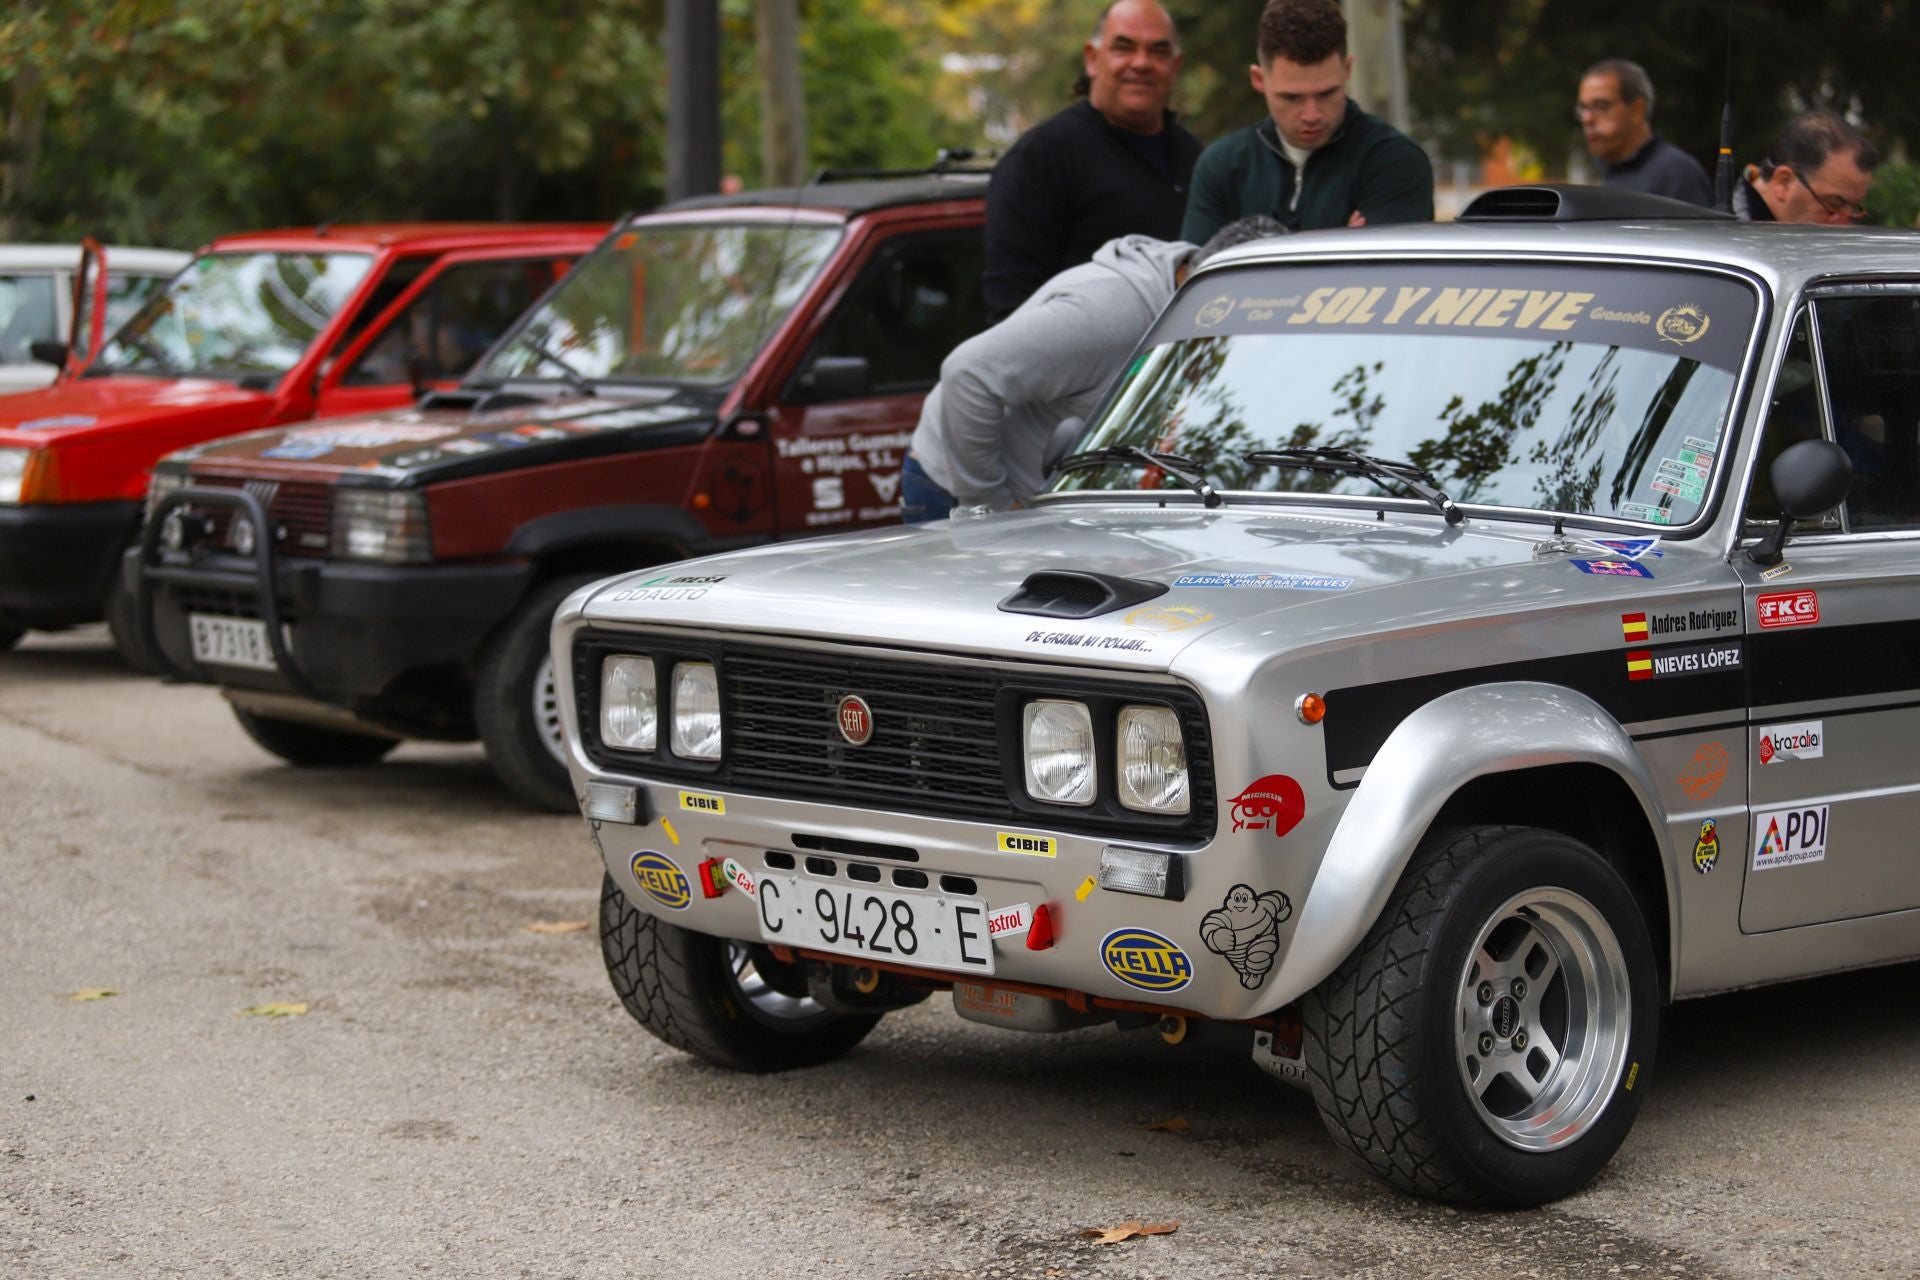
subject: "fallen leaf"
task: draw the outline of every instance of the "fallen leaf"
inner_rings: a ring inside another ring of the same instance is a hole
[[[121,994],[116,990],[105,988],[86,988],[72,993],[67,997],[71,1002],[80,1003],[104,1000]]]
[[[249,1007],[240,1011],[237,1016],[252,1016],[274,1018],[305,1015],[308,1011],[310,1005],[305,1002],[292,1003],[270,1002]]]
[[[561,934],[585,931],[592,926],[592,921],[534,921],[523,927],[525,932],[536,934]]]
[[[1159,1224],[1151,1224],[1138,1220],[1130,1220],[1110,1228],[1089,1228],[1078,1233],[1084,1238],[1093,1238],[1097,1244],[1111,1244],[1138,1237],[1170,1234],[1176,1231],[1181,1224],[1177,1221]]]
[[[1183,1117],[1173,1117],[1166,1120],[1151,1124],[1147,1127],[1149,1131],[1159,1131],[1173,1133],[1180,1133],[1187,1132],[1191,1127],[1190,1123]]]

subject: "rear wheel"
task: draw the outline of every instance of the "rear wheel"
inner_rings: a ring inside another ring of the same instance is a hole
[[[769,949],[690,931],[632,907],[609,876],[602,881],[601,932],[603,955],[613,988],[634,1020],[663,1042],[727,1069],[760,1073],[817,1065],[842,1057],[872,1030],[881,1016],[837,1013],[806,996],[804,978],[796,968],[776,961]]]
[[[512,792],[531,805],[558,812],[574,812],[578,806],[566,768],[558,698],[549,646],[549,634],[553,615],[565,597],[597,575],[574,575],[539,584],[486,644],[476,668],[474,698],[475,721],[491,767]]]
[[[299,721],[265,716],[235,707],[233,712],[247,735],[267,751],[296,766],[311,767],[345,767],[368,764],[378,761],[397,747],[399,740],[389,736],[332,729]]]
[[[1617,871],[1589,847],[1564,835],[1532,828],[1482,827],[1430,836],[1416,855],[1369,935],[1348,960],[1303,1001],[1308,1061],[1316,1102],[1331,1134],[1387,1182],[1415,1194],[1489,1205],[1535,1205],[1569,1194],[1594,1177],[1622,1143],[1650,1081],[1656,1051],[1660,996],[1651,943],[1637,902]]]

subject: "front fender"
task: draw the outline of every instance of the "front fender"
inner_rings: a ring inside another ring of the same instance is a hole
[[[1584,694],[1545,683],[1517,682],[1452,691],[1420,707],[1394,729],[1370,764],[1336,829],[1306,897],[1298,926],[1274,985],[1280,991],[1303,993],[1320,983],[1353,951],[1379,915],[1417,847],[1444,805],[1463,786],[1481,776],[1552,765],[1587,762],[1610,770],[1630,787],[1660,847],[1670,912],[1679,899],[1673,860],[1664,845],[1665,822],[1652,778],[1631,739],[1609,713]],[[1678,929],[1672,928],[1670,945],[1678,949]]]

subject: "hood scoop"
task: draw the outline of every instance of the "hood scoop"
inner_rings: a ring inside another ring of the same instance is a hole
[[[1169,589],[1166,584],[1082,571],[1046,571],[1029,575],[1018,590],[997,604],[999,611],[1053,618],[1088,618],[1142,603],[1166,593]]]

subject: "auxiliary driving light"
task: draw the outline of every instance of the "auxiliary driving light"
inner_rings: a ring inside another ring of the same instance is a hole
[[[638,817],[638,789],[630,785],[596,781],[589,781],[583,811],[587,819],[635,825]]]
[[[1098,884],[1105,889],[1178,901],[1184,900],[1185,887],[1184,862],[1181,854],[1107,846],[1102,851],[1097,877]]]
[[[256,548],[257,540],[255,527],[250,517],[243,514],[235,516],[229,528],[228,541],[231,548],[240,556],[252,556]]]

